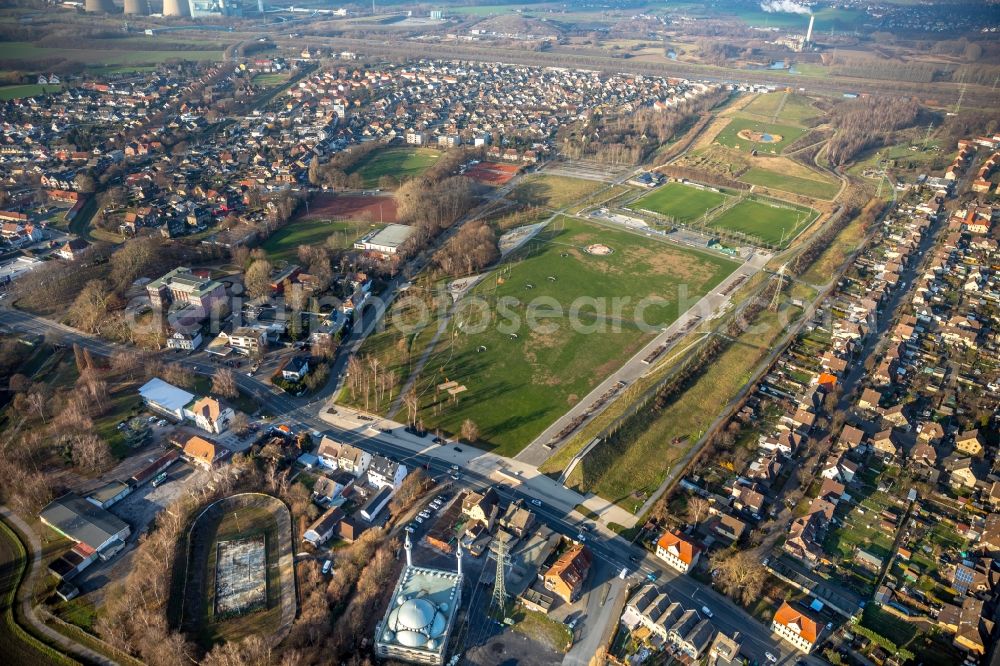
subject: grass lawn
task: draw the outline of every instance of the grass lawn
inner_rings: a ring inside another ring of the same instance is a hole
[[[376,150],[366,156],[350,170],[351,173],[358,172],[364,180],[364,187],[369,188],[377,187],[382,176],[389,175],[398,180],[419,176],[437,160],[441,153],[437,149],[408,146]]]
[[[799,232],[815,219],[815,212],[805,208],[786,205],[781,207],[753,199],[747,199],[738,203],[709,222],[710,227],[733,231],[759,239],[763,242],[773,245],[785,246],[795,238]]]
[[[50,93],[60,92],[62,89],[62,85],[49,85],[27,84],[25,85],[20,85],[4,86],[0,87],[0,100],[8,100],[28,97],[32,97]]]
[[[680,223],[687,223],[698,219],[706,212],[722,204],[726,198],[725,194],[702,189],[676,182],[672,182],[658,188],[649,194],[633,202],[629,207],[638,210],[648,210],[668,217]]]
[[[467,296],[435,348],[418,385],[422,400],[420,417],[429,425],[457,434],[466,418],[478,424],[483,445],[502,455],[514,455],[554,420],[640,349],[655,334],[634,325],[639,315],[655,331],[677,319],[681,288],[687,291],[685,308],[728,276],[738,265],[728,259],[656,241],[624,231],[607,229],[574,218],[561,218],[477,286],[471,299]],[[452,380],[468,388],[456,401],[445,393],[436,396],[436,385]],[[598,241],[615,250],[608,256],[591,256],[581,249]]]
[[[255,75],[252,80],[254,84],[266,87],[272,87],[281,85],[287,82],[291,75],[287,73],[261,73]]]
[[[742,118],[736,117],[716,136],[716,142],[722,145],[746,151],[755,149],[763,153],[780,153],[783,149],[801,136],[806,130],[800,127],[789,125],[773,124],[748,118]],[[776,138],[780,136],[780,140],[768,143],[753,142],[740,137],[739,132],[744,130],[764,132]]]
[[[838,183],[829,180],[809,179],[775,172],[754,166],[740,177],[743,182],[819,199],[830,200],[836,196],[840,188]]]
[[[301,245],[332,245],[336,248],[349,248],[362,235],[368,230],[376,226],[364,221],[335,221],[318,219],[314,220],[301,219],[290,223],[270,236],[262,246],[272,260],[283,260],[293,262],[297,260],[297,248]]]
[[[546,206],[550,208],[559,209],[579,201],[608,185],[601,182],[562,176],[539,174],[531,174],[521,180],[511,194],[513,199],[531,206]]]
[[[594,492],[633,512],[657,489],[672,468],[704,433],[718,413],[747,382],[756,366],[766,355],[783,330],[781,323],[793,320],[801,313],[796,309],[763,313],[752,327],[705,368],[689,387],[655,416],[634,439],[608,446],[597,446],[576,466],[566,485],[581,492]]]
[[[799,95],[782,92],[773,92],[759,95],[749,104],[740,111],[740,115],[751,117],[755,120],[770,122],[780,107],[781,111],[775,121],[788,124],[798,124],[808,118],[816,116],[819,112],[806,97]],[[784,98],[784,106],[780,105]]]

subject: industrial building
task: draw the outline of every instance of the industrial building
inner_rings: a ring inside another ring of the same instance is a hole
[[[380,253],[385,256],[397,254],[398,250],[410,237],[413,233],[413,228],[405,225],[397,224],[390,224],[382,229],[370,232],[354,243],[354,248]]]
[[[42,511],[39,517],[44,524],[77,543],[85,545],[103,559],[108,559],[123,548],[130,533],[129,525],[114,515],[73,493],[68,493],[48,504]]]
[[[461,602],[463,580],[461,543],[456,550],[457,572],[414,566],[412,562],[412,545],[408,533],[405,540],[406,565],[401,574],[384,617],[376,629],[375,650],[378,657],[396,659],[412,663],[441,665],[445,663],[447,646]]]

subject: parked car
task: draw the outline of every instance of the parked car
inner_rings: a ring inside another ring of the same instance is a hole
[[[414,519],[417,523],[421,523],[421,525],[424,521],[424,519],[418,515]]]
[[[332,560],[328,559],[324,563],[322,569],[322,573],[325,575],[329,574],[332,567]]]
[[[531,504],[537,507],[541,507],[542,506],[542,502],[540,500],[532,498],[530,501]]]
[[[415,527],[411,524],[412,525],[408,525],[405,527],[405,531],[409,533],[413,533],[415,531]]]
[[[462,452],[462,451],[461,447],[457,446],[454,446],[453,449],[458,452]]]
[[[771,652],[767,652],[766,651],[765,656],[768,661],[772,663],[776,663],[777,662],[777,658]]]
[[[701,608],[701,612],[708,618],[712,618],[715,614],[706,606],[702,606]]]

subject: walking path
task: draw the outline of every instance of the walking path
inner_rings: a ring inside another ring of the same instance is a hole
[[[22,605],[22,615],[31,626],[34,632],[45,637],[48,641],[57,646],[65,653],[84,662],[99,664],[103,666],[118,666],[118,663],[54,630],[39,619],[32,601],[32,592],[37,574],[41,569],[41,544],[38,536],[27,523],[5,506],[0,506],[0,516],[15,528],[26,541],[25,546],[30,555],[29,567],[26,577],[18,589],[17,600]]]

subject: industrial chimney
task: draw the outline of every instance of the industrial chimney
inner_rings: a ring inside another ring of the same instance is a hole
[[[115,12],[116,8],[112,0],[86,0],[85,5],[85,11],[93,13],[111,13]]]
[[[190,8],[188,0],[164,0],[163,12],[163,16],[168,17],[190,17]]]
[[[124,13],[127,15],[147,16],[150,14],[150,10],[148,0],[125,0],[124,5]]]
[[[810,15],[809,23],[807,33],[805,40],[805,43],[811,43],[812,39],[812,35],[814,24],[814,15]]]

